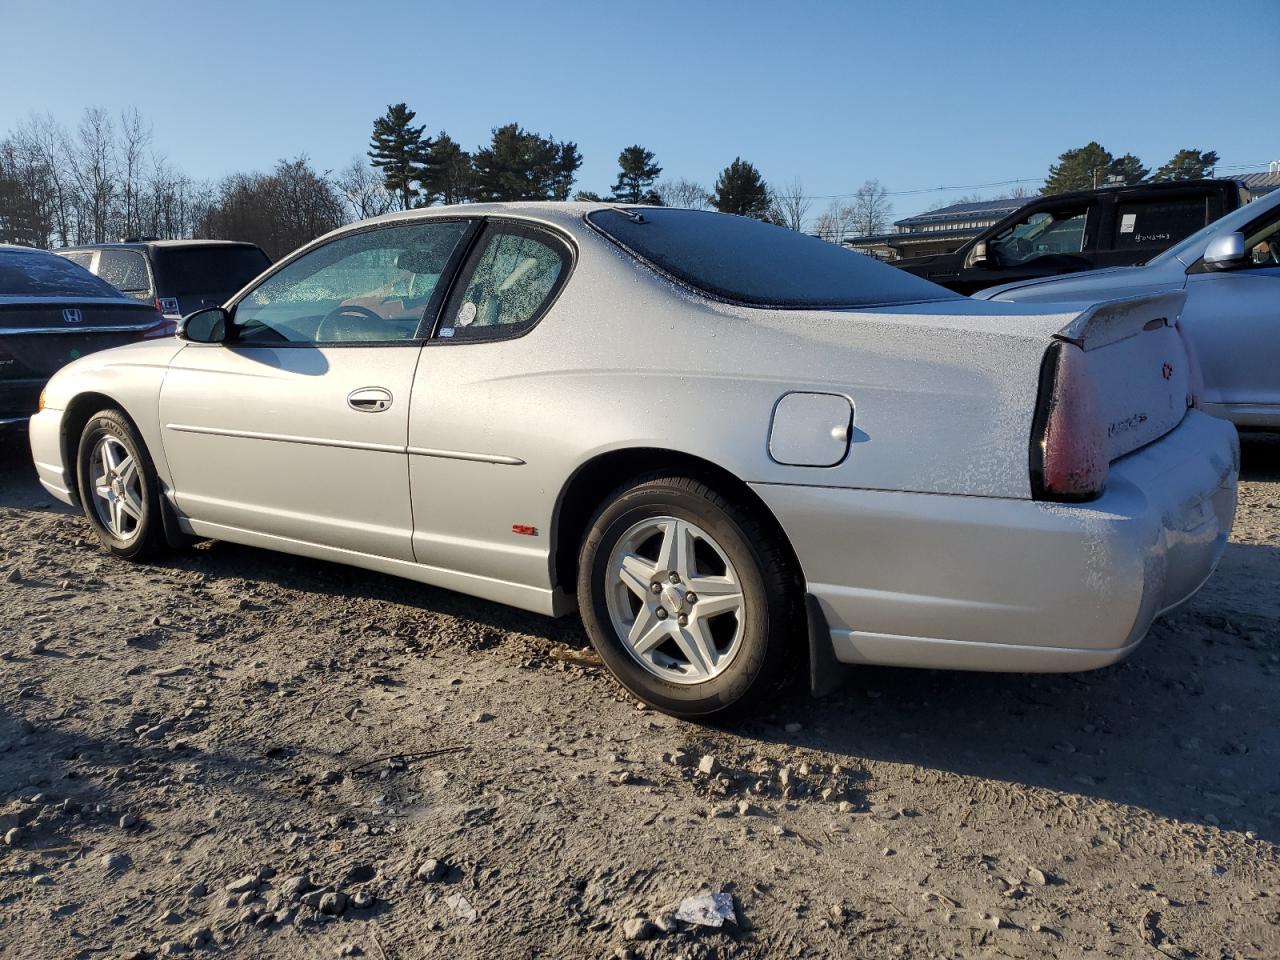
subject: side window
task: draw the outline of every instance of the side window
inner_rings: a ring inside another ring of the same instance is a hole
[[[144,254],[138,250],[116,249],[104,249],[100,251],[97,269],[97,275],[124,293],[143,299],[151,299],[151,286]]]
[[[1022,265],[1043,256],[1079,254],[1084,249],[1085,231],[1088,215],[1088,208],[1034,212],[993,239],[988,246],[998,266]]]
[[[1149,250],[1152,255],[1176,243],[1205,225],[1206,219],[1206,202],[1204,197],[1185,197],[1124,203],[1117,205],[1115,250]]]
[[[516,335],[532,327],[555,294],[568,270],[571,256],[564,243],[545,231],[516,224],[498,222],[489,228],[478,249],[442,321],[438,336],[463,340],[498,339]]]
[[[1275,218],[1270,222],[1257,227],[1246,234],[1245,241],[1246,258],[1245,263],[1246,267],[1273,267],[1280,266],[1280,218]]]
[[[454,252],[472,222],[463,220],[425,220],[348,234],[307,253],[264,280],[236,305],[234,319],[238,342],[273,344],[291,343],[326,344],[411,341],[417,337],[420,324]]]

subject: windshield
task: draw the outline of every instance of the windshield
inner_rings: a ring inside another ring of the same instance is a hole
[[[160,280],[161,295],[173,297],[219,294],[228,297],[240,289],[270,265],[270,261],[262,250],[254,246],[210,246],[206,247],[169,248],[155,254]]]
[[[43,252],[28,252],[0,251],[0,295],[89,297],[119,299],[122,295],[110,285],[68,259]]]
[[[859,307],[954,299],[959,296],[930,282],[833,243],[754,219],[710,212],[654,207],[597,210],[588,215],[589,222],[635,255],[677,279],[717,298],[758,306],[796,308]]]

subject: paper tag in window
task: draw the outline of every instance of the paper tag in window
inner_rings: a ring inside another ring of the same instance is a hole
[[[439,330],[438,336],[442,338],[449,338],[453,337],[455,333],[455,329],[451,327],[444,327]]]
[[[467,326],[476,318],[478,311],[476,304],[472,302],[468,301],[462,304],[458,311],[455,323],[459,326]]]
[[[1122,234],[1134,232],[1136,221],[1136,214],[1131,213],[1122,215],[1120,230]]]

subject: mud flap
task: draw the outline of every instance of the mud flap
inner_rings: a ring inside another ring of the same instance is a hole
[[[828,625],[819,603],[813,595],[807,593],[805,598],[808,626],[809,664],[809,690],[812,697],[819,698],[829,695],[838,689],[851,672],[849,666],[839,661],[835,656]]]
[[[183,532],[179,527],[176,512],[168,497],[162,490],[159,497],[161,521],[164,540],[168,547],[172,549],[181,549],[187,547],[196,542],[196,538]]]

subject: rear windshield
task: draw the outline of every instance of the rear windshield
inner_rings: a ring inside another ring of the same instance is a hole
[[[160,249],[153,254],[159,276],[160,295],[175,297],[218,294],[228,296],[237,291],[269,266],[270,262],[265,253],[256,247],[210,247]]]
[[[40,251],[20,252],[0,250],[0,296],[12,295],[25,296],[59,296],[120,299],[121,293],[77,264],[62,257]]]
[[[757,220],[711,212],[647,207],[599,210],[589,213],[588,221],[631,252],[679,280],[717,298],[758,306],[791,308],[858,307],[953,299],[959,296],[932,283],[835,244]]]

